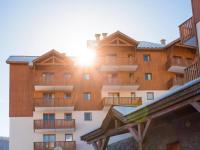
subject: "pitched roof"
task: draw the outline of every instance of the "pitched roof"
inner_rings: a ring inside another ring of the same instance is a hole
[[[139,49],[160,49],[165,47],[166,46],[158,43],[154,43],[145,41],[140,41],[137,47]]]
[[[9,64],[10,63],[30,63],[34,60],[38,58],[40,56],[9,56],[9,58],[5,61]]]

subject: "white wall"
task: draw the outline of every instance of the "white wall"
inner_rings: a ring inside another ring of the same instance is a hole
[[[33,137],[34,133],[33,128],[33,121],[32,117],[11,117],[10,120],[10,135],[9,146],[9,150],[33,150]]]
[[[55,112],[55,115],[56,119],[64,119],[64,114],[67,113],[72,113],[72,118],[75,119],[76,124],[76,128],[74,133],[73,131],[73,140],[77,142],[76,143],[77,150],[93,150],[93,149],[92,145],[89,145],[84,142],[80,140],[80,136],[81,136],[96,129],[100,127],[102,122],[106,115],[108,111],[109,110],[103,110],[99,111],[71,111],[59,112]],[[38,142],[43,141],[43,134],[47,133],[49,132],[45,132],[43,133],[34,133],[34,137],[33,141]],[[64,134],[64,132],[56,132],[56,140],[60,141],[64,141],[65,139],[65,135],[67,132],[67,130]],[[92,121],[84,121],[84,112],[92,112]],[[36,119],[42,119],[43,117],[43,113],[41,112],[34,112],[33,118]],[[45,113],[47,113],[46,111]]]
[[[197,34],[198,40],[199,52],[200,50],[200,22],[198,22],[196,26],[197,28]],[[200,55],[200,52],[199,53]]]

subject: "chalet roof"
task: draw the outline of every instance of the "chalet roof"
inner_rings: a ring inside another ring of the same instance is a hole
[[[120,120],[122,120],[125,125],[126,123],[128,127],[130,123],[134,124],[136,124],[142,120],[147,119],[149,118],[147,117],[153,118],[159,115],[155,113],[163,112],[159,114],[163,115],[165,111],[165,113],[170,111],[168,107],[173,107],[174,109],[178,109],[177,105],[184,106],[191,103],[195,99],[199,100],[200,82],[200,77],[196,79],[187,83],[180,87],[168,92],[155,100],[151,102],[145,104],[138,107],[117,106],[115,106],[111,107],[102,124],[101,127],[89,133],[82,136],[81,135],[81,140],[89,142],[101,136],[105,133],[107,128],[105,124],[109,124],[110,117],[114,116],[115,117]],[[120,130],[123,128],[120,128],[119,132],[123,132]],[[192,98],[194,99],[189,99]]]
[[[158,43],[154,43],[145,41],[140,41],[137,47],[139,49],[160,49],[165,47],[166,46]]]

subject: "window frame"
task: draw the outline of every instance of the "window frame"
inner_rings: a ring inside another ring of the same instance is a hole
[[[68,142],[73,141],[73,134],[65,134],[65,141]],[[71,137],[71,140],[67,140],[66,137],[68,135],[72,136]]]
[[[143,57],[144,62],[150,62],[151,60],[151,55],[149,54],[144,54]]]
[[[148,92],[146,93],[147,99],[148,100],[154,100],[155,96],[154,97],[154,92]],[[149,98],[149,94],[152,94],[151,96],[153,97],[151,98]]]
[[[63,98],[66,100],[73,98],[72,97],[72,93],[70,92],[64,92],[64,94]],[[69,94],[71,96],[66,96],[66,94]]]
[[[153,77],[152,73],[145,73],[144,79],[147,81],[151,81],[153,78]],[[150,75],[150,79],[149,76],[148,75]]]
[[[92,121],[92,112],[84,112],[84,121]],[[90,114],[89,119],[87,119],[86,115],[89,114]]]
[[[92,93],[91,92],[85,92],[83,93],[83,98],[84,100],[89,101],[92,99]],[[86,96],[86,95],[88,95]],[[86,98],[87,97],[87,98]]]
[[[72,113],[66,113],[64,115],[64,119],[67,120],[70,120],[68,121],[72,120]],[[70,119],[66,119],[68,118],[65,116],[69,115],[70,114],[71,118]]]

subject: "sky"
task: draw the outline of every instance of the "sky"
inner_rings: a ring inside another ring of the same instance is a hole
[[[190,0],[0,0],[0,72],[0,136],[9,136],[9,119],[8,115],[9,109],[9,66],[5,62],[9,55],[40,55],[52,49],[64,52],[68,55],[75,55],[86,50],[86,41],[90,39],[94,39],[94,34],[106,32],[110,34],[118,30],[126,34],[139,41],[161,42],[159,40],[163,38],[170,42],[179,37],[179,33],[178,26],[187,19],[192,16]]]

